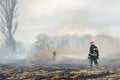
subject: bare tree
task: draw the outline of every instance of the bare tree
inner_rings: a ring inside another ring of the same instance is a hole
[[[16,31],[18,26],[18,22],[17,18],[18,14],[18,6],[19,8],[18,4],[18,0],[0,0],[0,13],[1,11],[0,16],[0,30],[3,35],[5,39],[5,43],[9,49],[13,50],[14,52],[16,49],[16,41],[14,39],[14,35]]]

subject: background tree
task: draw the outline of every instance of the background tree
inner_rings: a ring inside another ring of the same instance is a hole
[[[13,51],[16,51],[16,41],[14,39],[14,35],[16,31],[18,26],[18,22],[17,18],[18,14],[18,0],[0,0],[0,30],[3,35],[5,39],[5,43],[8,48],[9,49]]]
[[[49,43],[50,39],[49,41],[49,36],[46,35],[46,34],[42,34],[37,36],[37,41],[35,43],[36,47],[42,49],[40,50],[45,50],[49,48]]]

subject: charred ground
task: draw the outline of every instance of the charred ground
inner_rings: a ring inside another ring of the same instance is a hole
[[[92,70],[88,67],[90,66],[78,64],[55,64],[57,63],[49,64],[23,64],[25,65],[21,64],[15,63],[13,64],[0,64],[0,79],[3,80],[29,80],[27,79],[32,80],[119,80],[120,78],[120,65],[110,65],[112,66],[104,65],[100,66],[99,69],[92,69]]]

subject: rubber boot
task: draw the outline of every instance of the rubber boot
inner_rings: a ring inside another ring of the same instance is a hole
[[[93,69],[93,65],[90,65],[90,69],[92,70]]]
[[[99,69],[98,64],[96,64],[96,69]]]

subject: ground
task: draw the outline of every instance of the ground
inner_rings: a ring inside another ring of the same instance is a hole
[[[119,65],[113,66],[107,66],[99,67],[99,69],[91,69],[87,66],[85,65],[69,64],[33,64],[27,65],[5,64],[0,64],[0,80],[120,80],[120,67]]]

